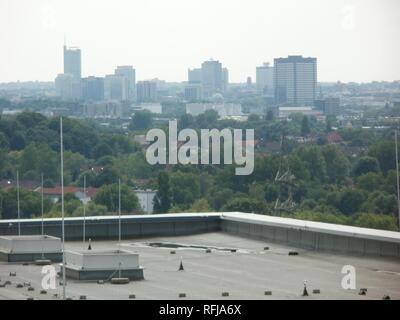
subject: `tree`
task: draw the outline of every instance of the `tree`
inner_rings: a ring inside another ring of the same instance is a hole
[[[324,182],[326,178],[326,163],[320,148],[315,146],[311,146],[313,147],[308,147],[299,149],[297,153],[299,157],[305,164],[310,174],[312,180],[315,181]]]
[[[208,212],[212,211],[207,200],[203,198],[202,199],[196,200],[188,211],[189,212],[194,212],[199,213]]]
[[[232,198],[234,193],[231,189],[227,188],[216,188],[211,191],[209,195],[209,203],[211,203],[213,208],[218,211]]]
[[[98,187],[100,187],[104,185],[107,185],[115,183],[119,178],[118,174],[114,168],[110,166],[106,166],[96,178],[95,186]]]
[[[307,116],[305,115],[304,115],[302,120],[301,127],[301,135],[304,137],[308,136],[310,133],[311,132],[309,124],[309,120]]]
[[[354,170],[354,175],[357,177],[363,174],[370,173],[368,172],[373,172],[378,173],[379,171],[379,166],[378,161],[376,158],[368,156],[364,156],[364,157],[359,158],[355,165]]]
[[[143,111],[136,111],[131,121],[129,129],[133,130],[144,130],[149,129],[152,125],[152,114],[151,112],[147,110],[143,110]]]
[[[356,183],[357,187],[363,190],[370,192],[381,189],[384,179],[383,181],[383,176],[379,173],[372,172],[368,172],[357,177],[356,179]]]
[[[359,211],[360,208],[365,199],[365,194],[361,191],[348,188],[341,192],[340,199],[339,208],[341,212],[347,215],[351,215]]]
[[[360,227],[378,229],[396,231],[398,231],[398,227],[396,221],[396,217],[387,215],[379,214],[368,213],[364,213],[356,216],[354,221],[353,224]]]
[[[117,212],[119,208],[119,201],[118,184],[113,184],[109,185],[105,185],[101,187],[95,197],[94,201],[97,205],[101,205],[106,206],[109,211],[113,212]],[[121,211],[125,212],[131,212],[139,209],[139,202],[137,197],[135,193],[126,185],[121,185]]]
[[[378,191],[374,191],[368,195],[368,199],[364,202],[362,206],[362,210],[368,212],[385,214],[396,215],[397,211],[397,201],[396,197],[385,192]]]
[[[395,144],[391,141],[381,141],[371,146],[369,152],[369,156],[376,158],[379,163],[379,167],[385,175],[389,170],[397,168],[396,167],[395,154]]]
[[[170,178],[171,186],[172,203],[184,209],[188,209],[194,202],[194,201],[200,197],[200,189],[199,178],[196,174],[190,173],[186,173],[178,171],[171,174]]]
[[[348,160],[344,154],[334,145],[327,145],[323,147],[322,152],[326,165],[326,172],[330,183],[340,183],[347,176],[348,176],[350,164]]]
[[[169,177],[168,173],[164,172],[160,172],[158,176],[158,189],[156,195],[154,199],[154,211],[157,213],[164,213],[168,212],[171,207],[171,193]]]
[[[248,213],[256,213],[265,214],[267,208],[264,202],[260,201],[259,200],[246,197],[238,197],[240,198],[235,198],[231,200],[224,206],[222,210],[225,211],[236,211]]]

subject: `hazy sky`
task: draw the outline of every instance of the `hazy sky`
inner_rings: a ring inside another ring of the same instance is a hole
[[[137,71],[137,79],[159,78],[169,81],[184,81],[187,77],[187,68],[199,66],[202,61],[211,58],[219,60],[229,69],[231,82],[245,82],[247,76],[255,77],[255,67],[276,57],[299,54],[318,58],[318,81],[353,81],[364,82],[374,80],[400,80],[400,0],[168,0],[0,0],[0,82],[35,80],[54,80],[57,74],[62,72],[62,49],[65,33],[68,45],[82,47],[82,76],[93,75],[103,76],[112,72],[117,65],[133,65]]]

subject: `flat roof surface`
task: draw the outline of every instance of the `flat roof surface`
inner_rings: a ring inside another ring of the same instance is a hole
[[[216,232],[204,234],[176,237],[158,237],[135,240],[125,240],[121,243],[123,248],[140,254],[139,261],[144,270],[145,280],[133,282],[126,285],[98,284],[94,282],[82,282],[68,279],[67,295],[77,300],[80,295],[86,295],[88,299],[128,299],[130,294],[135,294],[137,299],[178,299],[178,293],[186,293],[188,299],[308,299],[380,299],[387,294],[393,299],[400,299],[400,260],[396,259],[349,256],[296,249],[286,246],[269,243]],[[0,299],[24,299],[31,297],[42,299],[58,299],[52,295],[63,291],[61,287],[48,291],[46,295],[40,294],[42,277],[42,266],[30,265],[17,265],[0,262],[0,278],[2,282],[9,280],[12,284],[0,289]],[[353,265],[356,270],[356,290],[345,290],[340,286],[344,276],[341,272],[344,265]],[[93,250],[114,250],[118,248],[118,241],[91,242]],[[85,248],[81,242],[66,242],[66,250],[81,250]],[[28,291],[26,287],[16,289],[16,283],[30,282],[36,291]],[[303,284],[306,279],[310,296],[302,298]],[[360,288],[368,288],[365,296],[358,295]],[[185,271],[178,271],[181,257]],[[298,251],[298,256],[288,256],[289,251]],[[312,289],[320,289],[321,294],[312,294]],[[266,290],[273,291],[271,296],[263,295]],[[221,297],[222,292],[230,292],[229,297]],[[11,271],[16,272],[16,277],[8,277]],[[211,253],[205,253],[207,247],[212,247]],[[234,248],[238,251],[223,250]],[[270,250],[263,250],[267,245]],[[177,254],[170,254],[173,249]],[[187,246],[181,249],[180,244]]]

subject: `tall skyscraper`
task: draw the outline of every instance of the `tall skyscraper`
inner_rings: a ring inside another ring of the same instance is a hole
[[[218,61],[210,60],[202,63],[201,72],[202,78],[203,94],[205,98],[210,97],[214,94],[223,92],[223,85],[222,64]]]
[[[68,48],[65,44],[64,46],[64,74],[70,74],[76,79],[81,79],[81,51],[78,47],[72,47]]]
[[[267,94],[272,94],[273,92],[273,88],[274,68],[269,65],[271,64],[267,63],[265,63],[261,66],[256,67],[256,81],[257,89],[260,93]]]
[[[137,84],[137,101],[138,103],[149,102],[155,102],[157,99],[157,85],[156,81],[139,81]]]
[[[296,106],[303,106],[305,105],[312,106],[316,97],[317,85],[317,58],[304,58],[301,56],[288,56],[288,58],[280,58],[274,59],[274,90],[275,102],[278,104],[286,104]]]
[[[126,78],[128,83],[128,96],[129,100],[133,100],[135,99],[136,87],[136,70],[131,66],[118,66],[114,73],[116,74],[114,75],[122,76]]]

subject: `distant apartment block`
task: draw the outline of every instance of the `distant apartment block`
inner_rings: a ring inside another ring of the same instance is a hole
[[[85,103],[83,107],[84,112],[84,116],[88,118],[98,118],[117,119],[122,117],[123,113],[123,107],[121,103],[116,101],[102,101],[104,102]]]
[[[201,83],[202,81],[202,73],[201,68],[196,68],[192,69],[188,69],[188,82],[191,83]]]
[[[340,100],[339,98],[331,97],[326,97],[328,98],[320,99],[316,100],[315,103],[316,108],[320,110],[327,116],[336,116],[340,114]]]
[[[118,66],[114,73],[115,75],[120,76],[126,78],[127,84],[127,96],[128,100],[133,100],[135,99],[136,91],[136,70],[131,66]]]
[[[304,58],[301,56],[290,56],[287,58],[280,58],[274,59],[274,90],[275,102],[278,104],[284,104],[296,106],[313,106],[316,97],[317,83],[317,58]]]
[[[91,76],[91,77],[84,78],[81,80],[82,98],[85,101],[100,101],[104,100],[104,78]]]
[[[272,94],[273,92],[274,80],[274,69],[269,63],[265,63],[261,66],[256,67],[256,79],[257,91],[264,94]]]
[[[221,93],[223,89],[222,80],[223,80],[222,73],[222,64],[218,61],[210,60],[202,63],[201,72],[202,70],[202,79],[203,93],[206,98],[210,97],[216,93]]]
[[[191,115],[196,116],[203,113],[208,110],[213,110],[217,112],[220,117],[225,117],[238,116],[242,115],[242,108],[241,104],[229,103],[187,103],[186,106],[186,113]]]
[[[130,92],[128,79],[124,76],[112,74],[110,75],[106,75],[104,81],[104,99],[108,101],[114,101],[112,100],[121,101],[125,101],[129,100],[129,92]]]
[[[184,92],[185,100],[189,102],[194,102],[198,101],[202,99],[202,88],[201,84],[197,84],[191,83],[193,84],[189,84],[185,87]]]
[[[146,110],[152,112],[150,113],[158,114],[162,114],[162,105],[159,103],[141,103],[141,104],[133,106],[132,108],[133,112],[137,111],[141,111]]]
[[[71,99],[73,100],[80,99],[81,95],[81,81],[70,74],[60,74],[56,77],[55,82],[55,86],[56,94],[60,97],[64,99]]]
[[[156,102],[157,100],[157,83],[154,81],[139,81],[137,84],[137,101],[138,103],[149,102]]]

